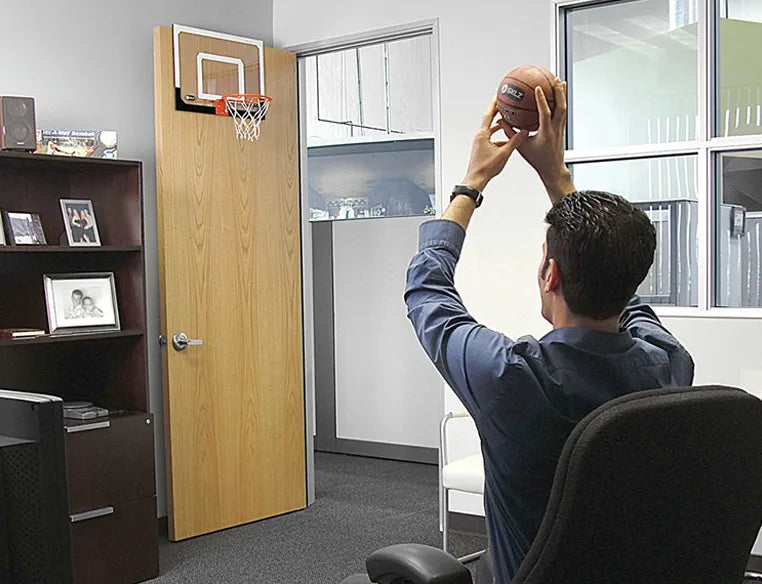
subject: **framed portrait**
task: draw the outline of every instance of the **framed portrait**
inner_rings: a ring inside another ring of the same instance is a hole
[[[100,246],[101,242],[91,200],[67,199],[61,199],[60,204],[69,246]]]
[[[45,274],[43,278],[49,327],[50,334],[72,334],[120,329],[120,324],[114,276],[113,272],[101,272],[97,273]]]
[[[46,240],[41,221],[39,215],[35,213],[15,212],[5,212],[5,220],[9,242],[15,245],[46,245]]]

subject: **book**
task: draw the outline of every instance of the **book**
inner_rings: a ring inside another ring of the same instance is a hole
[[[37,149],[34,153],[67,156],[103,158],[117,159],[117,135],[116,131],[96,130],[63,130],[43,129],[36,132]]]
[[[3,329],[0,329],[0,338],[27,338],[43,336],[47,333],[42,329],[25,328],[7,328]]]

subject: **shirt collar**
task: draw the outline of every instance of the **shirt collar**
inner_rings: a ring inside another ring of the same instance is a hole
[[[552,330],[542,338],[540,342],[560,342],[572,345],[598,353],[619,353],[628,349],[635,343],[629,331],[621,331],[617,333],[608,333],[580,327],[567,327]]]

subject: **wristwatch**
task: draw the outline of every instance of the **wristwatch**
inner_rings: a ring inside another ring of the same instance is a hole
[[[475,189],[473,189],[464,185],[456,185],[453,189],[450,199],[451,203],[457,195],[465,195],[469,197],[474,201],[476,208],[477,208],[481,205],[483,200],[483,196],[481,192]]]

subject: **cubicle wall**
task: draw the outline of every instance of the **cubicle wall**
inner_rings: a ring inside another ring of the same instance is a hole
[[[418,227],[425,217],[312,222],[314,284],[316,404],[316,449],[321,450],[437,463],[438,426],[442,413],[442,380],[419,345],[406,315],[403,297],[406,269],[417,248]]]

